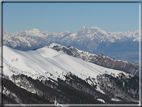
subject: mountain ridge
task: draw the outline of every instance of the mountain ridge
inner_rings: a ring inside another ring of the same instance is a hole
[[[74,57],[79,58],[86,61],[99,65],[109,68],[120,70],[133,74],[139,76],[139,65],[136,65],[132,63],[125,61],[120,60],[116,60],[102,54],[97,54],[99,55],[88,53],[90,52],[84,52],[86,51],[79,50],[76,48],[72,46],[68,47],[66,47],[56,43],[53,43],[47,46],[47,47],[55,50],[60,52],[60,51],[65,53],[69,55]]]
[[[47,103],[52,104],[56,101],[61,104],[105,104],[103,103],[110,104],[138,104],[138,91],[139,93],[138,84],[138,77],[125,72],[104,67],[85,61],[81,59],[70,56],[62,52],[58,52],[54,50],[47,47],[47,46],[36,50],[24,51],[17,50],[4,46],[3,48],[4,56],[3,61],[4,59],[3,66],[4,66],[3,71],[3,85],[4,103],[18,103],[22,104],[27,103],[25,104],[34,103],[38,104],[41,103]],[[23,98],[23,95],[27,97],[27,99]],[[29,98],[32,101],[28,101]]]
[[[97,27],[91,27],[87,29],[85,26],[83,27],[76,33],[72,33],[68,31],[61,32],[57,32],[51,33],[47,31],[44,31],[42,33],[39,29],[35,29],[35,28],[30,30],[19,32],[8,33],[5,29],[4,31],[4,35],[3,35],[5,38],[5,34],[9,35],[14,36],[18,33],[19,35],[23,35],[24,36],[23,32],[24,33],[28,33],[24,35],[26,36],[27,35],[32,35],[32,33],[40,33],[36,35],[33,36],[40,36],[42,37],[45,33],[46,37],[50,35],[54,36],[57,35],[61,36],[62,37],[61,35],[66,34],[70,34],[78,36],[99,36],[98,35],[97,33],[103,33],[99,35],[101,37],[102,36],[107,36],[105,37],[109,40],[107,41],[113,42],[115,41],[111,41],[111,39],[115,40],[119,39],[118,40],[122,39],[126,37],[127,38],[132,38],[134,42],[135,41],[139,41],[139,40],[138,36],[139,37],[138,33],[139,35],[139,30],[132,31],[118,32],[107,32]],[[85,33],[86,30],[87,32],[86,31],[87,35]],[[83,34],[80,32],[84,32]],[[91,34],[92,33],[94,34]],[[91,35],[88,35],[89,34]]]
[[[133,31],[119,32],[106,32],[100,29],[101,28],[93,27],[87,29],[86,27],[82,29],[81,29],[76,33],[72,33],[68,31],[51,33],[47,31],[42,32],[37,29],[25,31],[19,32],[21,33],[16,32],[12,33],[7,33],[9,32],[4,31],[5,33],[3,35],[3,44],[15,49],[22,50],[26,51],[27,50],[35,49],[43,47],[48,45],[52,43],[57,43],[66,46],[73,46],[81,50],[87,51],[94,54],[98,54],[101,53],[106,55],[110,57],[114,57],[114,58],[122,60],[126,60],[130,62],[137,63],[138,65],[138,60],[139,60],[138,56],[139,52],[139,31],[137,30]]]

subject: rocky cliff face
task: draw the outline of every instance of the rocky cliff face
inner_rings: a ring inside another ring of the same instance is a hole
[[[71,56],[73,56],[77,58],[80,58],[86,61],[102,66],[109,68],[116,69],[116,70],[120,70],[133,74],[137,76],[139,76],[139,66],[135,64],[125,61],[117,60],[115,60],[109,57],[102,54],[97,54],[99,55],[89,53],[84,51],[78,50],[78,49],[71,46],[72,47],[67,47],[57,44],[54,43],[48,46],[47,47],[51,48],[57,51],[61,51]]]

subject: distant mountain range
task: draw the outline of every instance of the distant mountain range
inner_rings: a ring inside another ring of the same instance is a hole
[[[97,27],[92,27],[87,29],[84,25],[77,33],[72,33],[68,31],[51,33],[47,31],[42,32],[37,29],[34,29],[26,31],[19,32],[9,33],[4,30],[3,37],[3,44],[15,49],[27,51],[27,50],[36,49],[46,46],[52,43],[58,43],[65,46],[72,46],[85,51],[95,54],[103,54],[113,58],[131,62],[138,64],[139,62],[139,31],[137,30],[133,31],[119,32],[106,32]]]

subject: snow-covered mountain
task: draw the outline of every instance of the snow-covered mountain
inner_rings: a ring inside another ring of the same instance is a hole
[[[14,74],[25,74],[35,79],[41,75],[45,77],[46,78],[50,77],[52,75],[55,80],[57,80],[58,77],[62,77],[63,75],[68,73],[71,72],[74,74],[75,74],[81,78],[84,79],[88,78],[89,76],[92,78],[96,78],[96,76],[100,74],[104,74],[107,70],[107,73],[111,74],[112,73],[116,75],[123,72],[124,71],[115,70],[99,66],[99,65],[94,64],[84,61],[80,59],[75,58],[66,54],[59,52],[56,51],[47,47],[44,47],[37,50],[31,51],[20,51],[13,49],[10,48],[6,46],[3,47],[4,63],[4,75],[12,76]]]
[[[35,43],[38,44],[38,42],[45,42],[45,41],[47,42],[46,45],[50,42],[57,41],[55,42],[59,42],[60,39],[60,42],[70,45],[70,43],[74,42],[78,43],[78,44],[83,42],[85,43],[91,41],[95,41],[96,43],[109,42],[124,41],[130,40],[135,41],[139,41],[139,32],[138,30],[131,32],[133,31],[119,32],[106,32],[97,27],[92,27],[88,29],[84,26],[76,33],[72,33],[68,31],[63,32],[59,32],[51,33],[47,31],[42,32],[37,29],[33,29],[28,31],[23,31],[19,33],[18,32],[10,33],[9,33],[4,30],[4,44],[7,44],[8,46],[8,42],[14,48],[19,46],[23,44],[27,47],[35,48]],[[19,43],[22,42],[21,44]],[[37,40],[38,38],[38,41]]]
[[[47,31],[42,32],[37,29],[34,29],[26,31],[19,32],[9,33],[4,30],[3,41],[4,45],[6,45],[13,48],[21,50],[28,50],[40,48],[48,45],[52,43],[57,43],[61,44],[65,46],[73,46],[81,50],[87,51],[91,53],[97,54],[101,53],[106,55],[117,59],[126,60],[130,62],[137,63],[138,65],[139,43],[139,31],[137,30],[133,31],[119,32],[107,32],[97,27],[86,28],[84,25],[77,33],[72,33],[68,31],[51,33]]]
[[[57,51],[65,53],[71,56],[73,56],[77,58],[79,58],[92,63],[102,66],[109,68],[115,69],[117,70],[121,70],[135,75],[139,76],[139,66],[135,64],[125,61],[120,60],[116,60],[102,54],[97,54],[99,55],[88,53],[90,52],[84,52],[86,51],[79,50],[76,48],[72,46],[68,47],[63,46],[59,44],[53,43],[49,45],[48,46],[48,47]]]
[[[9,102],[24,103],[52,103],[56,98],[58,102],[66,104],[69,103],[91,103],[95,104],[108,103],[134,103],[134,104],[138,102],[138,77],[135,76],[122,71],[103,67],[83,60],[66,54],[62,52],[58,52],[52,49],[47,46],[36,50],[24,51],[17,50],[4,46],[3,49],[3,77],[3,94],[5,103]],[[127,92],[123,93],[122,94],[122,90]],[[28,99],[23,98],[23,95]],[[26,95],[22,94],[22,91]],[[31,98],[31,102],[29,102],[30,100]]]
[[[137,69],[139,65],[135,65],[126,61],[136,62],[137,64],[139,53],[139,37],[138,30],[131,32],[132,31],[120,32],[106,32],[97,27],[86,28],[84,25],[77,33],[72,33],[68,31],[51,33],[47,31],[42,32],[37,29],[34,29],[26,31],[10,33],[4,30],[3,33],[3,41],[4,45],[3,50],[3,66],[4,64],[3,72],[4,76],[3,81],[3,94],[5,103],[36,103],[43,104],[48,103],[52,104],[56,102],[64,104],[73,104],[77,103],[84,104],[103,104],[101,103],[113,104],[138,103],[139,95],[139,88],[138,77],[133,75],[134,74],[138,73]],[[115,60],[111,58],[121,59],[119,60]],[[119,61],[124,59],[125,61]]]

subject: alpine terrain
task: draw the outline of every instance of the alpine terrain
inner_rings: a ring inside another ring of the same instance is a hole
[[[54,35],[48,32],[41,32],[35,29],[30,31],[26,31],[19,33],[11,34],[5,32],[4,37],[4,41],[7,45],[3,46],[3,73],[2,84],[3,88],[2,92],[3,100],[2,98],[4,104],[51,104],[57,106],[62,106],[68,104],[139,104],[139,88],[138,65],[133,64],[125,61],[115,60],[107,56],[98,53],[98,55],[83,51],[73,47],[74,46],[67,47],[59,44],[53,43],[47,46],[43,46],[51,42],[56,41],[67,42],[70,37],[70,42],[74,43],[73,41],[78,39],[73,39],[74,37],[81,38],[79,35],[87,33],[90,31],[90,37],[88,34],[88,38],[90,38],[92,32],[97,29],[100,35],[104,34],[108,35],[109,34],[97,28],[93,28],[87,29],[83,27],[77,34],[73,34],[69,32],[60,33],[60,37],[58,34],[54,33]],[[25,49],[26,51],[18,50],[13,48]],[[28,50],[30,49],[34,48],[34,46],[39,48],[38,49]],[[116,38],[112,39],[108,39],[114,42]],[[103,41],[109,41],[104,37]],[[111,38],[111,34],[107,37]],[[94,33],[94,36],[99,35]],[[46,38],[49,41],[45,42]],[[40,49],[37,45],[41,46]],[[38,35],[35,38],[35,34]],[[54,37],[51,40],[50,37]],[[36,38],[38,41],[35,42]],[[14,37],[15,34],[18,35]],[[21,48],[19,47],[24,46]]]
[[[27,31],[8,33],[5,29],[3,32],[3,41],[4,45],[6,45],[12,48],[20,50],[28,50],[40,48],[48,45],[52,43],[57,43],[69,47],[67,46],[72,46],[77,48],[78,49],[94,54],[103,54],[108,56],[114,59],[117,59],[126,61],[131,62],[137,64],[139,63],[139,30],[132,31],[118,32],[107,32],[97,27],[93,27],[87,28],[84,26],[76,33],[73,33],[69,31],[59,32],[51,33],[47,31],[43,31],[43,32],[37,29],[25,30]]]

